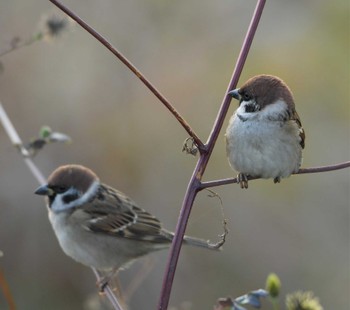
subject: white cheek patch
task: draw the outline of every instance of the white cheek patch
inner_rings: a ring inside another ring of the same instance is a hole
[[[95,181],[90,187],[88,191],[83,195],[79,198],[69,202],[70,203],[65,203],[64,201],[64,197],[70,195],[75,195],[79,194],[76,189],[72,188],[71,188],[67,191],[66,192],[61,194],[57,194],[51,206],[51,210],[56,213],[70,209],[81,205],[87,202],[96,192],[99,186],[99,182]]]
[[[262,110],[250,113],[245,112],[245,107],[248,105],[252,105],[256,103],[252,100],[248,101],[242,101],[241,105],[239,107],[236,111],[236,113],[244,119],[246,120],[250,120],[254,119],[259,120],[281,120],[281,115],[285,115],[285,114],[287,110],[287,105],[285,101],[280,99],[275,102],[264,107]]]
[[[272,104],[267,105],[264,109],[261,110],[259,114],[261,119],[265,119],[274,120],[274,119],[279,120],[281,119],[281,115],[285,115],[288,109],[287,105],[285,101],[281,99],[278,100]]]

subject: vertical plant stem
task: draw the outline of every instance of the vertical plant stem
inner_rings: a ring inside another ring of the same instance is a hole
[[[184,199],[183,204],[178,221],[174,238],[170,251],[169,255],[166,269],[163,280],[163,284],[160,298],[159,302],[158,309],[167,309],[169,301],[172,288],[172,284],[174,279],[175,274],[184,234],[190,214],[192,205],[197,194],[198,190],[197,188],[199,184],[197,176],[197,171],[199,167],[198,163],[192,176],[187,189]],[[203,158],[202,154],[198,162],[199,163]]]
[[[266,0],[258,0],[256,7],[241,50],[229,84],[212,130],[209,136],[206,146],[207,152],[201,154],[191,178],[185,194],[182,207],[178,221],[173,242],[169,254],[166,269],[164,275],[161,293],[158,305],[158,310],[163,310],[167,309],[169,302],[174,278],[179,257],[183,238],[186,228],[192,207],[201,183],[201,180],[221,129],[230,104],[231,99],[227,94],[227,92],[233,89],[237,84],[252,42],[261,17]]]

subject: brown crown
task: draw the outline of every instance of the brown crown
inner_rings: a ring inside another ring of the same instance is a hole
[[[71,165],[67,165],[61,166],[51,173],[48,179],[48,186],[56,186],[73,187],[82,192],[86,192],[94,181],[99,180],[96,174],[91,170],[83,166],[70,164]]]
[[[244,93],[248,94],[255,99],[258,105],[263,108],[267,105],[275,102],[280,99],[284,100],[287,104],[290,110],[293,110],[295,107],[293,96],[291,91],[287,85],[279,78],[271,75],[258,75],[248,80],[239,90],[240,94]]]

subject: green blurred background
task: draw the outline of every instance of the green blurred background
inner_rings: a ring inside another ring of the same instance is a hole
[[[0,58],[3,68],[0,77],[0,99],[23,139],[29,142],[43,124],[68,134],[75,140],[71,145],[50,145],[36,156],[35,161],[46,175],[63,163],[78,163],[91,167],[103,181],[125,192],[143,207],[158,216],[167,228],[174,229],[186,187],[197,159],[180,152],[187,134],[159,102],[116,58],[77,25],[58,40],[39,42]],[[200,249],[183,248],[172,293],[171,306],[177,309],[211,309],[218,297],[237,296],[263,286],[268,273],[276,272],[283,282],[283,294],[297,290],[314,290],[325,309],[349,309],[349,169],[334,172],[293,177],[277,185],[270,181],[254,181],[246,192],[233,185],[213,189],[221,196],[230,232],[222,253],[206,252]],[[226,89],[256,1],[239,0],[205,1],[136,0],[126,1],[81,1],[65,0],[66,4],[119,48],[168,98],[205,142],[210,131]],[[297,109],[307,133],[303,167],[331,164],[349,160],[349,67],[349,0],[332,1],[320,0],[301,1],[271,0],[267,4],[240,82],[259,73],[274,74],[284,79],[294,92]],[[0,249],[5,254],[0,260],[0,267],[9,283],[19,309],[93,309],[98,297],[92,272],[64,255],[60,249],[49,223],[43,200],[32,193],[38,185],[0,127]],[[4,49],[15,36],[25,39],[37,31],[43,15],[60,11],[47,1],[12,1],[0,1],[0,48]],[[139,261],[121,275],[123,287],[132,285],[142,269],[150,269],[148,275],[131,297],[131,309],[154,309],[157,303],[167,254],[166,250]],[[216,241],[222,230],[222,218],[219,201],[202,192],[196,201],[186,233]],[[205,180],[235,176],[226,160],[224,140],[222,131],[206,173]],[[6,304],[0,291],[0,309],[6,309]],[[234,101],[229,114],[237,107]]]

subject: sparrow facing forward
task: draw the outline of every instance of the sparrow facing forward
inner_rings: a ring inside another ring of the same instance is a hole
[[[275,183],[280,182],[280,178],[285,178],[298,171],[302,161],[302,150],[305,145],[305,134],[295,107],[293,96],[288,86],[280,78],[270,75],[259,75],[250,79],[240,88],[229,92],[230,95],[239,101],[239,106],[231,118],[226,131],[226,147],[228,159],[232,168],[239,172],[238,181],[242,188],[248,188],[248,181],[247,176],[265,178],[263,179],[273,178]]]
[[[160,221],[155,217],[139,207],[129,198],[125,194],[102,183],[94,172],[87,168],[79,165],[66,165],[58,168],[49,176],[47,184],[36,189],[35,194],[48,196],[47,203],[50,221],[61,247],[66,254],[75,260],[87,266],[93,267],[101,271],[107,271],[108,274],[100,284],[104,287],[117,270],[133,260],[148,253],[169,247],[173,238],[173,233],[162,228]],[[217,249],[205,240],[184,236],[184,243],[190,245],[213,249]]]

